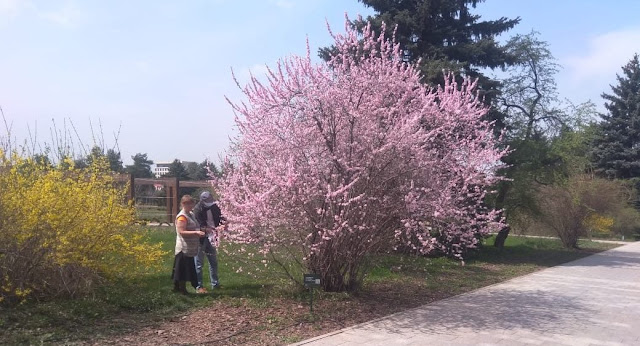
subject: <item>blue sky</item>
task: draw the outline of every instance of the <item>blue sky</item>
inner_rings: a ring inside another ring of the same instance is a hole
[[[292,54],[304,54],[307,36],[314,51],[331,43],[325,20],[337,31],[342,31],[345,11],[352,15],[371,13],[355,0],[201,0],[179,1],[157,0],[0,0],[0,103],[18,141],[28,137],[27,126],[38,129],[38,141],[50,141],[49,129],[53,118],[59,126],[65,118],[71,119],[87,145],[94,143],[89,128],[90,119],[97,134],[97,121],[101,121],[107,146],[114,145],[113,134],[121,126],[119,146],[126,164],[136,152],[145,152],[155,161],[217,159],[225,150],[233,133],[233,114],[223,96],[238,100],[242,97],[230,76],[232,67],[241,81],[247,79],[249,70],[258,75],[265,73],[265,65],[273,66],[278,58]],[[475,9],[484,19],[521,16],[521,24],[502,38],[536,29],[549,44],[553,53],[564,68],[557,78],[561,96],[577,103],[590,99],[601,107],[600,93],[609,89],[621,67],[636,52],[640,52],[640,0],[567,0],[559,1],[489,0]]]

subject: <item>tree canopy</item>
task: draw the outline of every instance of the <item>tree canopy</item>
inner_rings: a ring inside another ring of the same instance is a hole
[[[596,167],[596,171],[602,175],[611,178],[635,178],[640,177],[640,63],[638,53],[622,68],[622,75],[617,75],[617,85],[611,85],[612,94],[603,93],[602,97],[606,100],[605,107],[608,112],[602,115],[603,120],[600,125],[593,143],[592,158]]]
[[[154,162],[148,158],[146,153],[138,153],[132,156],[133,161],[133,165],[126,165],[126,172],[132,174],[136,178],[153,178],[154,176],[151,170],[151,166]]]
[[[74,167],[81,169],[89,167],[95,160],[99,159],[103,159],[107,161],[110,171],[117,173],[122,173],[125,171],[123,165],[120,152],[113,149],[108,149],[105,154],[104,148],[98,145],[94,145],[86,156],[74,160]]]
[[[481,20],[480,16],[471,12],[476,6],[485,0],[358,0],[376,11],[375,15],[352,23],[360,29],[369,21],[375,30],[380,30],[383,21],[386,25],[388,38],[395,29],[395,39],[400,44],[404,60],[412,62],[420,60],[420,67],[424,81],[432,85],[442,84],[444,80],[443,70],[452,71],[459,75],[478,79],[478,89],[488,103],[497,93],[498,82],[486,76],[481,70],[485,68],[498,68],[513,64],[514,60],[498,42],[496,37],[512,28],[520,22],[519,18],[511,19],[504,17],[494,20]],[[334,48],[325,48],[320,50],[320,55],[326,59]]]
[[[550,50],[547,43],[539,39],[536,31],[526,35],[516,35],[506,43],[507,53],[515,59],[516,64],[503,69],[506,75],[501,81],[501,90],[496,103],[505,118],[504,142],[512,151],[502,159],[507,165],[503,173],[508,179],[500,182],[495,202],[497,209],[504,209],[509,221],[514,221],[514,211],[526,217],[539,212],[535,200],[537,186],[554,183],[557,178],[563,178],[577,163],[574,153],[584,142],[572,143],[585,137],[577,135],[574,131],[582,131],[582,123],[594,113],[593,104],[589,102],[575,106],[560,99],[556,86],[555,77],[560,68]],[[499,233],[494,244],[501,248],[509,230],[507,227]]]
[[[175,177],[180,179],[181,180],[191,180],[191,178],[187,169],[183,163],[178,159],[175,159],[169,166],[168,173],[164,176],[169,177]],[[194,163],[196,166],[198,165]]]

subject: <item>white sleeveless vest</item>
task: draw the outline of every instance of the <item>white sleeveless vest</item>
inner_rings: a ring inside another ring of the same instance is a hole
[[[177,218],[180,216],[185,216],[187,220],[186,230],[191,231],[200,231],[200,226],[198,222],[194,217],[193,213],[187,213],[182,209],[176,217],[176,232],[177,236],[176,238],[175,255],[180,254],[178,253],[183,252],[186,256],[193,257],[197,255],[199,243],[199,237],[194,235],[192,236],[183,237],[178,231],[177,226]]]

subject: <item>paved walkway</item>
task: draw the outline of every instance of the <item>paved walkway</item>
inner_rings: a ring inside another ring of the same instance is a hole
[[[562,265],[454,297],[299,343],[300,345],[568,345],[640,345],[640,241]]]
[[[612,240],[600,239],[594,238],[596,239],[591,239],[590,241],[602,243],[619,244],[624,245],[632,243],[633,241],[616,240]],[[535,238],[550,239],[554,239],[559,240],[559,238],[558,237],[546,236],[524,235],[520,234],[509,234],[509,237],[516,237]],[[581,240],[590,240],[586,238],[585,238],[581,238]],[[492,234],[496,234],[498,233],[494,233]]]

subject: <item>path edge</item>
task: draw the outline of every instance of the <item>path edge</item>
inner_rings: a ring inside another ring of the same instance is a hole
[[[429,305],[453,299],[466,294],[469,294],[489,289],[495,286],[537,274],[547,269],[565,266],[575,262],[581,261],[594,256],[603,255],[606,253],[616,251],[624,247],[637,243],[639,243],[636,241],[607,250],[596,253],[577,259],[554,266],[545,268],[520,276],[486,286],[481,287],[473,290],[458,294],[442,299],[441,299],[412,308],[405,310],[364,322],[332,332],[324,334],[289,345],[290,346],[300,346],[309,344],[329,337],[343,333],[350,330],[364,326],[401,314],[420,309],[428,305]]]

